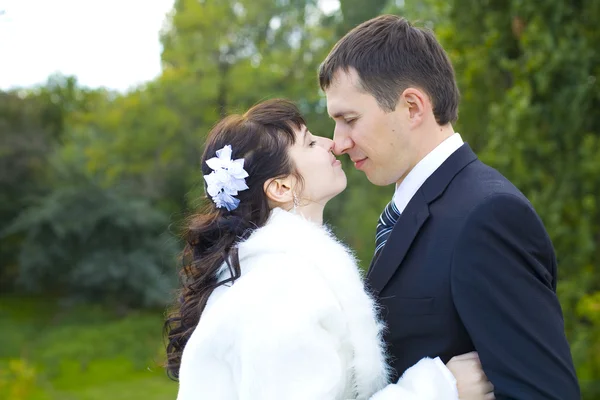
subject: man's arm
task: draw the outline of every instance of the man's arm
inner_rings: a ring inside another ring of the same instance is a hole
[[[555,290],[556,263],[551,242],[542,223],[529,203],[519,197],[508,194],[499,194],[489,197],[470,213],[460,234],[452,257],[451,288],[455,306],[481,360],[485,373],[494,385],[496,399],[541,399],[580,400],[580,392],[568,343],[565,336],[562,312]]]

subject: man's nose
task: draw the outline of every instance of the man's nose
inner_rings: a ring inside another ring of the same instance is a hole
[[[333,140],[333,152],[337,155],[341,155],[347,153],[349,149],[351,149],[353,145],[352,141],[343,129],[336,124],[334,131]]]

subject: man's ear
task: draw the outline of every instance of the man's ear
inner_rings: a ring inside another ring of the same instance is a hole
[[[401,95],[399,100],[406,110],[407,110],[409,119],[412,125],[417,126],[421,124],[427,110],[432,108],[432,106],[428,96],[422,91],[416,88],[408,87],[410,88],[405,89]]]
[[[291,176],[283,178],[272,178],[268,180],[264,183],[264,191],[269,201],[279,205],[288,203],[293,202],[293,180]]]

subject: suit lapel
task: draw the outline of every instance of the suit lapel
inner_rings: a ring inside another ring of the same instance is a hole
[[[410,201],[394,227],[386,244],[380,253],[377,259],[372,260],[367,276],[370,288],[376,296],[381,292],[400,266],[419,232],[430,216],[429,205],[441,195],[456,175],[466,166],[477,159],[468,144],[464,144],[449,157],[423,184]]]
[[[367,276],[370,283],[371,288],[377,296],[381,290],[382,290],[395,272],[397,268],[402,262],[414,239],[425,222],[429,217],[429,208],[422,195],[419,189],[409,204],[398,220],[378,258],[372,265]]]

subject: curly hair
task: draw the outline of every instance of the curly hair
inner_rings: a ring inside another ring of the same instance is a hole
[[[241,274],[236,244],[248,238],[254,230],[265,225],[270,214],[270,206],[263,186],[268,179],[298,174],[287,152],[296,140],[295,131],[307,124],[296,106],[287,100],[274,99],[257,104],[242,115],[231,115],[219,121],[209,133],[202,158],[202,172],[205,176],[211,172],[205,161],[215,156],[217,150],[226,145],[232,145],[232,159],[245,158],[244,168],[250,175],[245,179],[249,189],[242,191],[236,196],[241,202],[235,210],[219,209],[209,198],[203,211],[190,217],[185,233],[186,244],[182,254],[183,265],[180,271],[180,287],[177,294],[177,299],[164,324],[164,333],[166,337],[167,373],[171,379],[178,380],[183,349],[196,327],[209,297],[215,288],[236,280]],[[231,274],[229,279],[219,280],[218,274],[222,266],[228,267]]]

